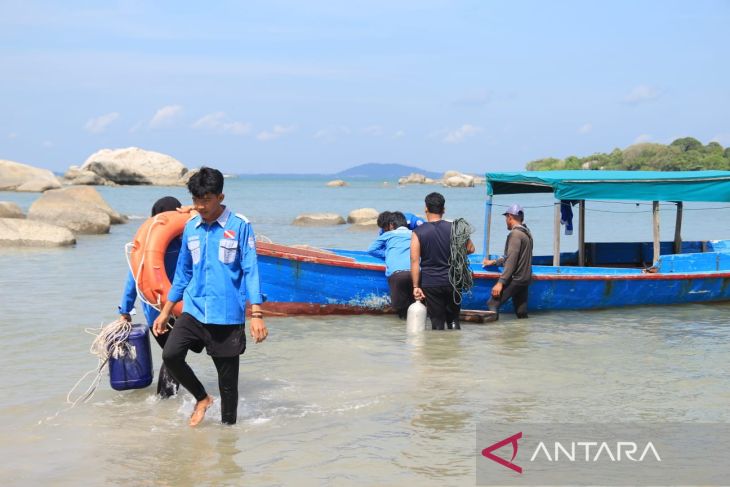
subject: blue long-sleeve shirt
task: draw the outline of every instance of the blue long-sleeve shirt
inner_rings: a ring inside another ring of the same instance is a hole
[[[138,296],[134,276],[131,270],[129,270],[121,302],[118,309],[120,313],[128,314],[134,309],[136,300]],[[181,242],[181,238],[176,238],[169,244],[164,257],[165,268],[168,279],[173,280],[177,262],[179,255]],[[142,303],[143,313],[150,328],[159,314],[159,311],[146,303]]]
[[[207,225],[198,214],[186,224],[182,238],[182,245],[172,286],[168,294],[168,300],[175,302],[184,300],[183,311],[190,314],[202,323],[223,325],[245,323],[245,305],[247,300],[252,304],[259,304],[263,302],[257,263],[254,232],[248,220],[241,215],[231,213],[226,207],[223,212],[215,222]]]
[[[386,268],[385,276],[387,277],[400,270],[410,270],[410,254],[411,230],[405,227],[400,227],[395,230],[384,232],[372,243],[368,249],[369,254],[385,260]]]

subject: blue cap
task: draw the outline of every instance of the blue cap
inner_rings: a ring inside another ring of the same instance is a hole
[[[515,203],[510,206],[503,215],[507,215],[508,214],[516,216],[524,215],[524,211],[522,207],[518,204]]]

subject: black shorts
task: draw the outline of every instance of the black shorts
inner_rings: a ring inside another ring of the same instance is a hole
[[[225,325],[211,325],[202,323],[188,313],[183,313],[176,321],[174,326],[170,333],[170,337],[166,346],[186,348],[199,354],[205,348],[209,356],[222,358],[239,356],[245,352],[246,346],[245,326],[241,324]]]

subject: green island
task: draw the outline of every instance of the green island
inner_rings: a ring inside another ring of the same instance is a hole
[[[714,141],[704,145],[697,139],[690,137],[683,137],[675,140],[668,145],[653,143],[640,143],[632,145],[622,150],[618,148],[609,153],[598,153],[585,157],[569,156],[564,159],[550,158],[539,159],[528,163],[526,168],[531,171],[584,169],[589,170],[646,170],[669,171],[716,170],[730,170],[730,147],[726,148]]]

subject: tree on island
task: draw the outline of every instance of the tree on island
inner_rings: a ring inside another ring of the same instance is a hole
[[[653,143],[641,143],[632,145],[623,150],[617,148],[609,153],[598,153],[585,157],[568,156],[564,159],[548,158],[533,161],[527,164],[527,169],[535,171],[550,170],[572,170],[577,169],[606,170],[645,170],[668,171],[684,171],[713,169],[718,170],[730,170],[730,147],[726,148],[714,141],[704,145],[697,139],[690,137],[683,137],[675,140],[669,145]]]

